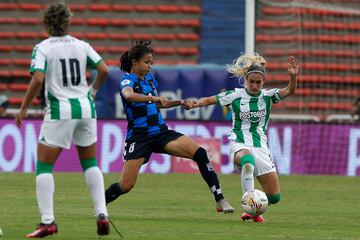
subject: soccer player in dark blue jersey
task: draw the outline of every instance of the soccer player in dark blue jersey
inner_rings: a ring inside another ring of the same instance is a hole
[[[124,152],[124,157],[125,161],[120,181],[113,184],[106,190],[105,195],[107,204],[115,200],[121,195],[129,192],[134,186],[136,182],[140,168],[143,164],[147,163],[152,153],[164,153],[180,157],[192,159],[196,162],[203,178],[209,187],[215,198],[217,211],[226,213],[233,212],[234,208],[226,201],[222,193],[218,178],[208,158],[206,150],[198,145],[194,140],[180,133],[169,129],[160,112],[159,108],[169,108],[182,105],[186,107],[185,100],[169,100],[158,95],[156,89],[158,84],[154,77],[150,72],[153,64],[153,49],[150,47],[151,41],[137,41],[136,44],[123,54],[120,59],[121,64],[120,67],[126,74],[120,79],[120,93],[128,122],[128,126]]]

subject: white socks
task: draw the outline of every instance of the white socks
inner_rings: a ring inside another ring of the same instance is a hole
[[[54,221],[53,199],[54,187],[54,182],[53,175],[50,173],[43,173],[36,176],[36,192],[38,203],[39,208],[41,216],[41,223],[48,224],[49,224]]]
[[[92,168],[88,168],[85,172],[85,177],[86,183],[91,194],[92,200],[94,205],[95,211],[96,216],[101,213],[106,214],[104,215],[108,216],[105,199],[104,183],[103,176],[99,168],[97,167],[90,167]]]
[[[248,163],[247,163],[242,167],[241,174],[241,178],[242,190],[243,194],[249,190],[253,190],[254,188],[254,175],[253,177],[254,171],[254,167],[252,164]]]
[[[38,204],[41,216],[41,223],[49,224],[55,220],[54,215],[53,199],[54,189],[54,181],[53,174],[49,173],[42,173],[36,176],[36,192]],[[100,212],[108,216],[108,213],[106,207],[104,185],[103,175],[98,167],[91,167],[85,171],[85,177],[86,183],[91,194],[92,200],[94,205],[96,217]]]

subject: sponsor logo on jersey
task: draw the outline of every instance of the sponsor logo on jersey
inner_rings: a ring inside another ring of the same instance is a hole
[[[261,118],[265,116],[266,114],[266,110],[259,110],[261,111],[251,112],[241,112],[239,115],[240,119],[243,120],[249,120],[251,122],[256,123],[254,122],[259,122]]]

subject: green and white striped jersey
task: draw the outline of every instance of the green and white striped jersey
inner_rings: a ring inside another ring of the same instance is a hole
[[[251,95],[246,89],[235,88],[234,90],[227,91],[216,95],[217,100],[220,105],[229,107],[232,112],[233,125],[229,137],[230,140],[234,140],[240,143],[255,147],[268,147],[267,142],[266,131],[269,119],[270,111],[273,103],[276,103],[282,100],[279,94],[279,89],[263,90],[256,96]]]
[[[86,78],[86,71],[87,67],[94,69],[102,60],[98,53],[87,43],[69,35],[59,37],[50,37],[35,46],[33,50],[30,71],[32,74],[36,71],[42,71],[45,75],[45,92],[46,104],[44,120],[82,119],[89,118],[96,118],[95,105],[90,93]]]

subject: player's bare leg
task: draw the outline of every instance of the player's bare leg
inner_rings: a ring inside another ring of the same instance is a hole
[[[227,201],[223,196],[219,181],[217,176],[208,158],[206,150],[198,145],[194,140],[184,135],[166,144],[164,148],[164,151],[169,154],[175,156],[192,159],[197,163],[200,172],[203,178],[209,187],[214,196],[216,203],[216,208],[217,212],[231,213],[235,210]]]
[[[144,158],[139,158],[141,159],[137,159],[127,160],[124,164],[122,174],[120,179],[119,182],[113,183],[105,192],[106,204],[108,204],[116,199],[120,196],[127,193],[135,186],[137,179],[139,171],[141,167],[145,160]]]
[[[280,185],[277,173],[275,172],[270,172],[272,173],[265,174],[257,177],[258,180],[265,193],[268,195],[274,195],[280,193]]]

